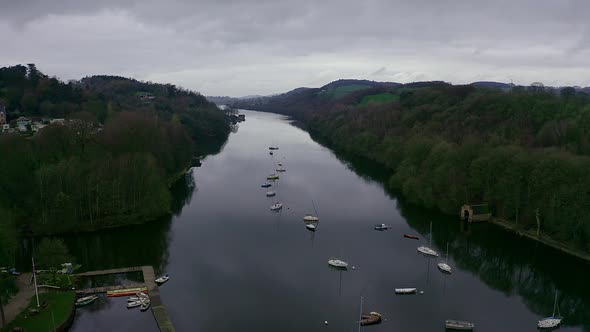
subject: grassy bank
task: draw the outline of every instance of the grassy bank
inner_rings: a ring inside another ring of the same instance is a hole
[[[28,311],[37,307],[35,297],[31,298],[30,304],[23,312],[18,315],[16,319],[0,331],[10,331],[16,327],[22,328],[26,331],[37,332],[47,332],[52,331],[60,326],[67,321],[70,316],[74,304],[75,296],[74,292],[48,292],[39,294],[39,301],[48,305],[44,308],[40,308],[40,313],[32,314]]]

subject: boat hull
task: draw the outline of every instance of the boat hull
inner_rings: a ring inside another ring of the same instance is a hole
[[[417,290],[416,288],[397,288],[396,290],[395,288],[395,293],[399,295],[405,295],[416,294]]]
[[[423,246],[417,248],[417,251],[422,254],[426,256],[437,257],[439,256],[437,252],[430,248]]]
[[[555,317],[549,317],[543,319],[538,322],[538,328],[541,329],[550,329],[558,327],[561,323],[561,318]]]
[[[454,330],[471,331],[475,328],[475,324],[468,322],[464,321],[452,320],[448,320],[446,321],[445,322],[445,328],[449,330]]]
[[[438,269],[443,273],[450,274],[452,273],[452,269],[448,264],[444,263],[439,263],[438,265]]]
[[[419,237],[411,235],[405,234],[404,233],[404,237],[407,238],[412,239],[419,240]]]
[[[333,260],[329,260],[328,263],[331,266],[338,269],[347,269],[348,267],[348,263],[340,260],[334,259]]]

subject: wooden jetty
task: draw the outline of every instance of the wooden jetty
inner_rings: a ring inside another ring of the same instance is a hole
[[[109,286],[84,289],[76,291],[78,293],[105,293],[109,291],[128,288],[147,287],[151,303],[151,310],[161,332],[175,332],[175,329],[165,308],[161,300],[158,287],[155,281],[156,278],[154,270],[152,266],[141,266],[139,267],[131,267],[116,269],[93,271],[75,274],[71,276],[78,277],[85,277],[124,273],[133,272],[142,272],[144,281],[144,283],[138,283],[126,285]]]

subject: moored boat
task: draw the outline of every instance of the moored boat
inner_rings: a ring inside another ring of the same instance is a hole
[[[417,292],[417,288],[396,288],[395,291],[396,294],[401,295],[414,294]]]
[[[271,146],[270,145],[269,150],[279,150],[279,147],[277,146]]]
[[[361,315],[361,318],[359,322],[361,326],[364,326],[378,324],[381,322],[382,318],[381,314],[377,312],[370,312],[369,314],[365,314]]]
[[[280,211],[282,209],[283,205],[282,203],[277,203],[279,202],[276,203],[272,205],[271,204],[270,210],[273,211]]]
[[[315,224],[309,223],[310,224],[306,224],[306,228],[311,231],[315,231],[317,227]]]
[[[94,295],[90,295],[92,296],[88,296],[80,298],[76,300],[75,305],[79,307],[79,306],[83,306],[91,303],[98,299],[98,296]]]
[[[127,308],[133,308],[138,307],[142,305],[143,301],[139,300],[141,301],[137,301],[129,302],[127,304]]]
[[[559,308],[557,300],[557,293],[556,291],[555,296],[554,307],[552,316],[544,318],[538,321],[538,328],[541,329],[551,329],[556,328],[561,324],[562,318],[559,311]],[[557,316],[556,313],[556,309],[557,311]]]
[[[419,237],[417,236],[406,234],[404,234],[404,237],[407,238],[412,239],[419,240]]]
[[[145,301],[141,304],[140,309],[141,311],[145,311],[150,307],[151,301],[147,300],[148,301]]]
[[[279,178],[279,176],[275,174],[270,174],[272,175],[267,176],[267,180],[278,180]]]
[[[266,193],[266,197],[272,197],[276,196],[276,192],[274,191],[269,191],[267,192]]]
[[[264,188],[268,188],[272,186],[272,184],[270,183],[264,183],[266,184],[262,184],[261,187]]]
[[[156,279],[155,278],[155,282],[159,285],[160,285],[168,281],[170,277],[169,276],[168,274],[165,275],[160,277]]]
[[[463,330],[470,331],[474,329],[475,326],[476,325],[470,322],[457,320],[446,320],[445,323],[445,327],[446,329],[457,330]]]
[[[134,288],[124,289],[108,291],[107,293],[107,297],[115,297],[128,296],[135,295],[138,293],[146,293],[147,291],[147,287],[138,287]]]
[[[448,264],[449,248],[449,244],[447,241],[447,246],[446,261],[437,264],[438,268],[441,272],[450,274],[452,273],[452,269],[450,265]]]
[[[384,224],[377,224],[379,225],[375,225],[374,228],[376,230],[382,231],[385,230],[387,230],[392,227],[391,226]]]
[[[417,250],[419,252],[426,256],[429,256],[438,257],[439,255],[435,250],[427,246],[423,246],[425,245],[418,247]],[[432,240],[432,223],[431,221],[430,226],[429,246],[431,246]]]
[[[284,172],[287,170],[283,167],[279,167],[275,169],[277,170],[275,171],[280,172]]]
[[[311,215],[308,214],[303,217],[303,220],[306,222],[317,222],[319,221],[319,217]]]
[[[348,267],[348,263],[342,260],[335,258],[333,258],[328,261],[328,263],[329,265],[336,268],[346,269]]]

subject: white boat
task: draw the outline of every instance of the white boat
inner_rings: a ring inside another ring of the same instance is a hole
[[[269,191],[267,192],[266,193],[266,197],[272,197],[276,196],[276,192],[274,191]]]
[[[128,302],[127,304],[127,308],[133,308],[138,307],[142,305],[143,301],[136,301],[132,302]]]
[[[134,302],[143,300],[144,299],[136,296],[133,297],[130,297],[126,300],[129,302]]]
[[[267,182],[267,183],[261,185],[262,188],[268,188],[272,186],[272,184]]]
[[[148,301],[145,301],[141,304],[140,309],[141,311],[145,311],[150,307],[151,301],[147,300]]]
[[[267,180],[278,180],[279,178],[279,176],[275,174],[270,174],[272,175],[267,176]]]
[[[83,306],[91,303],[98,299],[98,296],[94,295],[90,295],[92,296],[88,296],[77,299],[75,303],[76,306]]]
[[[168,273],[167,275],[162,276],[156,279],[155,278],[155,282],[159,285],[160,285],[168,281],[170,277],[169,277]]]
[[[283,205],[282,203],[277,203],[279,202],[276,203],[272,205],[271,204],[270,210],[273,211],[280,211],[282,209]]]
[[[438,268],[441,272],[450,274],[452,273],[452,269],[449,264],[448,266],[449,247],[449,243],[447,241],[447,248],[446,261],[444,262],[438,263]]]
[[[318,222],[319,220],[320,219],[316,216],[310,215],[308,214],[303,217],[303,220],[306,222]]]
[[[438,257],[439,255],[436,251],[430,248],[432,240],[432,221],[430,224],[430,233],[429,246],[421,246],[417,248],[417,251],[423,254],[424,255],[429,256]]]
[[[384,224],[377,224],[379,225],[375,225],[374,228],[375,230],[384,231],[382,230],[387,230],[391,228],[391,226]]]
[[[345,269],[348,267],[348,263],[342,260],[334,258],[333,258],[328,261],[328,263],[329,265],[337,268],[341,268]]]
[[[287,170],[283,167],[279,167],[275,170],[278,172],[284,172]]]
[[[317,227],[315,224],[309,223],[310,224],[306,224],[306,227],[308,230],[315,231]]]
[[[455,330],[463,330],[470,331],[474,329],[476,325],[470,322],[457,320],[446,320],[445,323],[445,327],[446,329]]]
[[[395,291],[396,294],[415,294],[417,292],[417,288],[396,288]]]
[[[559,308],[557,300],[557,293],[556,291],[555,296],[554,307],[552,316],[544,318],[538,321],[538,328],[543,329],[549,329],[558,327],[561,323],[562,318],[559,311]],[[557,311],[557,317],[556,314],[556,309]]]

